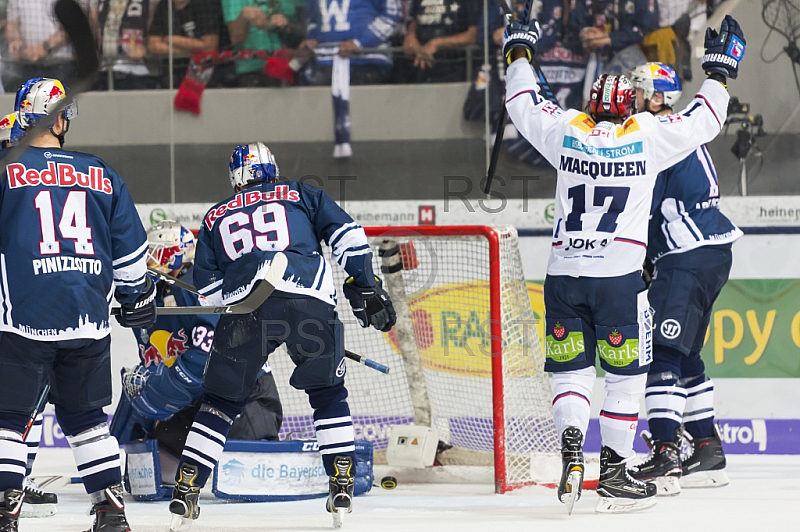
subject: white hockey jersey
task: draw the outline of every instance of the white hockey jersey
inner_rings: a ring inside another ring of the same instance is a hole
[[[636,114],[619,126],[608,121],[595,124],[587,114],[574,110],[563,110],[540,95],[537,79],[527,61],[518,58],[507,70],[506,103],[509,115],[520,132],[557,170],[553,239],[547,274],[598,277],[622,276],[641,269],[646,252],[649,214],[655,182],[659,172],[678,162],[718,134],[725,121],[729,96],[722,84],[712,80],[705,81],[693,101],[680,113],[657,117],[648,113]]]

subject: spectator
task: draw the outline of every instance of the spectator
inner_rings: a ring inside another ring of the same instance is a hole
[[[565,46],[576,52],[585,52],[590,54],[585,79],[583,100],[587,101],[592,82],[603,74],[620,75],[629,73],[635,66],[646,61],[640,46],[644,35],[658,27],[658,8],[655,0],[577,0],[569,14],[564,41]]]
[[[273,51],[285,48],[296,48],[305,35],[303,9],[297,5],[302,0],[222,0],[224,20],[227,26],[231,42],[237,50],[254,50]],[[264,59],[242,59],[235,62],[239,85],[244,87],[265,86],[280,86],[281,80],[263,74]]]
[[[220,29],[220,5],[218,0],[172,0],[172,29],[168,28],[168,10],[169,0],[161,0],[155,11],[147,39],[147,49],[150,54],[160,56],[169,56],[171,42],[173,55],[179,57],[173,58],[173,86],[178,87],[190,63],[190,55],[195,52],[218,50]],[[168,66],[166,59],[162,63],[163,76],[161,84],[163,88],[169,88]]]
[[[466,0],[413,0],[409,13],[410,19],[407,33],[403,45],[405,54],[413,58],[413,79],[418,82],[443,82],[464,81],[466,77],[466,65],[467,55],[462,47],[477,43],[478,24],[481,13],[477,2]]]
[[[8,61],[5,65],[4,81],[7,86],[19,86],[29,78],[40,77],[55,77],[67,83],[72,79],[75,71],[72,49],[68,42],[68,38],[52,12],[56,0],[8,0],[6,36],[8,44]],[[90,0],[78,0],[78,4],[89,14],[92,19],[96,18],[96,12],[90,8]]]
[[[350,85],[384,83],[391,73],[392,59],[388,54],[372,52],[358,53],[362,49],[371,49],[388,47],[389,41],[401,16],[401,8],[399,0],[308,0],[308,30],[307,39],[300,45],[317,51],[318,63],[306,69],[306,82],[313,85],[330,85],[333,56],[338,55],[344,58],[351,58],[350,67]]]
[[[705,28],[706,15],[704,3],[693,0],[659,0],[659,28],[645,36],[643,42],[644,51],[648,61],[665,63],[673,67],[684,81],[691,81],[692,77],[691,66],[691,47],[689,43],[690,33],[694,30]]]
[[[145,61],[147,51],[145,38],[150,19],[150,15],[158,0],[99,0],[99,37],[102,54],[107,60],[95,85],[95,89],[104,90],[108,89],[108,76],[107,69],[111,67],[114,89],[129,90],[158,88],[158,77],[152,74]]]

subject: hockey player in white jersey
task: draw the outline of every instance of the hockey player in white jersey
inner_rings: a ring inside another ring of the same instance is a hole
[[[73,102],[55,116],[49,114],[58,103],[68,97],[65,86],[57,79],[33,78],[18,90],[14,109],[24,131],[43,121],[50,127],[35,135],[30,146],[17,161],[5,161],[0,183],[0,387],[0,494],[0,531],[15,532],[22,503],[27,450],[21,436],[48,379],[50,384],[49,402],[55,405],[55,415],[72,449],[77,468],[92,503],[93,531],[125,532],[130,530],[124,511],[118,442],[110,436],[103,407],[111,404],[110,337],[109,310],[113,297],[122,305],[118,320],[124,327],[148,326],[155,321],[154,285],[146,276],[146,234],[124,182],[104,161],[91,155],[62,149],[70,121],[78,112]]]
[[[516,127],[557,170],[553,240],[544,289],[546,313],[546,371],[553,372],[554,414],[557,431],[561,436],[564,467],[557,496],[570,507],[580,495],[584,467],[582,445],[589,419],[591,394],[595,378],[595,356],[605,371],[606,396],[600,416],[602,446],[597,512],[622,512],[646,508],[655,504],[656,486],[632,478],[628,469],[648,367],[652,358],[652,316],[641,272],[647,244],[649,212],[657,174],[681,160],[718,134],[726,118],[728,98],[725,79],[737,77],[739,60],[744,56],[745,42],[737,21],[727,15],[719,32],[708,29],[702,66],[709,76],[687,108],[670,118],[635,113],[635,91],[625,76],[601,76],[592,87],[589,113],[562,109],[542,97],[537,78],[529,64],[539,37],[538,22],[514,22],[507,27],[502,48],[510,64],[507,72],[506,107]]]
[[[743,233],[719,210],[720,193],[716,170],[706,147],[702,146],[659,175],[653,195],[647,256],[656,266],[648,294],[655,315],[653,359],[649,370],[645,398],[650,434],[642,433],[651,448],[650,456],[631,473],[635,478],[656,482],[659,495],[678,495],[682,487],[719,487],[729,483],[724,470],[726,462],[720,439],[714,427],[713,383],[705,374],[705,366],[700,355],[714,302],[727,281],[732,265],[732,245]],[[639,108],[667,121],[673,115],[673,107],[682,94],[680,79],[671,67],[658,63],[647,63],[637,67],[631,74]],[[680,426],[682,422],[689,434],[691,454],[681,461],[680,448]]]

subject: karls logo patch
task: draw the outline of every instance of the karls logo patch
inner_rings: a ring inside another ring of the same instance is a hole
[[[566,328],[559,322],[558,322],[554,325],[553,330],[553,334],[556,338],[560,340],[564,338],[566,334]]]
[[[623,342],[623,335],[615,328],[608,336],[608,341],[612,346],[617,347]]]
[[[674,319],[668,319],[661,323],[660,330],[663,337],[669,339],[675,339],[680,335],[681,331],[681,325]]]

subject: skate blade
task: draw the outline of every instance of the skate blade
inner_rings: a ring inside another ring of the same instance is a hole
[[[678,496],[681,492],[681,486],[679,477],[657,477],[648,481],[656,485],[657,489],[657,496],[664,497]]]
[[[336,511],[332,512],[333,520],[333,527],[336,529],[340,529],[342,526],[345,514],[347,513],[347,508],[337,508]]]
[[[169,532],[180,532],[184,531],[189,530],[193,523],[193,519],[184,517],[180,515],[174,514],[171,517]]]
[[[656,502],[656,497],[651,497],[640,499],[636,499],[609,497],[602,497],[594,510],[598,513],[611,513],[609,514],[626,513],[644,510],[655,506]]]
[[[729,484],[729,479],[724,470],[713,470],[711,471],[703,471],[684,476],[680,478],[680,487],[684,489],[709,488],[723,487]]]
[[[561,498],[561,502],[566,505],[568,515],[571,515],[575,502],[579,499],[581,495],[583,475],[583,470],[579,468],[574,468],[569,475],[566,482],[566,491]]]
[[[20,518],[39,518],[52,516],[56,514],[56,504],[23,504],[20,514]]]

